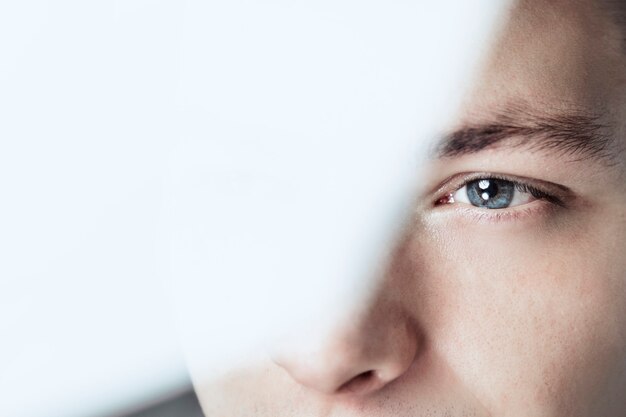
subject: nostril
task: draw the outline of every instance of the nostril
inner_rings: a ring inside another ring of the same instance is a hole
[[[377,388],[381,385],[381,381],[373,370],[369,370],[358,375],[354,377],[339,387],[336,393],[344,393],[363,394],[371,391]]]

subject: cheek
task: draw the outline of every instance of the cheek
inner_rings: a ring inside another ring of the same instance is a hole
[[[424,320],[427,332],[449,364],[483,401],[497,410],[506,410],[517,403],[525,415],[541,415],[548,409],[564,411],[569,408],[581,412],[583,403],[590,402],[615,377],[623,374],[626,340],[626,295],[624,289],[626,266],[622,260],[626,246],[622,234],[596,227],[593,234],[577,232],[555,234],[551,232],[489,233],[478,231],[452,231],[429,242],[429,256],[434,267],[422,276],[424,289],[427,293]]]

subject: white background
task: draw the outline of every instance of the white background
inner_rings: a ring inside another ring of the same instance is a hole
[[[453,110],[462,84],[482,49],[496,12],[495,1],[407,2],[315,2],[279,1],[258,2],[237,0],[217,2],[146,0],[0,0],[0,416],[57,417],[103,416],[187,388],[189,380],[179,345],[169,298],[172,288],[163,283],[170,275],[170,237],[175,236],[174,282],[191,311],[178,307],[184,322],[196,332],[199,361],[228,349],[253,339],[227,333],[234,328],[260,331],[259,320],[276,318],[271,308],[250,322],[252,308],[273,306],[274,287],[282,286],[297,307],[298,293],[313,291],[318,295],[339,279],[358,280],[390,237],[388,225],[397,225],[409,197],[421,136],[432,134],[436,124]],[[173,208],[174,220],[164,220],[163,202],[172,196],[165,183],[182,199]],[[211,248],[223,251],[222,264],[205,265]],[[293,254],[277,275],[271,256]],[[316,265],[297,278],[292,274],[303,264]],[[176,281],[176,273],[191,279],[184,285]]]
[[[169,147],[176,134],[174,101],[178,79],[177,54],[184,3],[168,1],[1,1],[0,8],[0,414],[4,417],[63,417],[104,415],[187,387],[189,383],[179,346],[172,313],[162,284],[163,260],[157,237],[161,202],[162,179]]]

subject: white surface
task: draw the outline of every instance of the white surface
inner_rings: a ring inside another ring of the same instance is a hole
[[[181,315],[198,350],[190,356],[208,365],[268,334],[265,325],[315,295],[330,303],[358,282],[370,283],[376,266],[409,201],[419,146],[456,102],[459,88],[483,45],[496,12],[493,1],[468,2],[276,1],[19,0],[0,3],[0,417],[75,417],[102,416],[188,384],[166,295],[173,288],[182,294]],[[169,236],[159,234],[164,176],[169,165],[177,202],[173,207],[174,282],[167,292],[160,282],[168,268]],[[321,303],[309,306],[306,314],[315,314]]]
[[[486,51],[497,16],[507,2],[490,0],[426,2],[420,1],[323,0],[306,2],[286,0],[258,1],[239,0],[213,1],[189,0],[181,50],[181,80],[179,102],[185,107],[185,138],[173,152],[169,192],[173,247],[172,268],[186,350],[194,378],[199,382],[254,359],[272,338],[299,328],[307,337],[324,328],[323,320],[334,322],[359,302],[377,282],[385,256],[410,213],[411,202],[423,182],[420,171],[426,148],[446,120],[452,117],[479,57]]]
[[[0,1],[0,417],[78,417],[101,416],[186,386],[188,380],[162,281],[163,257],[157,240],[163,168],[167,157],[167,147],[176,135],[174,100],[178,79],[176,62],[183,2],[137,1]]]

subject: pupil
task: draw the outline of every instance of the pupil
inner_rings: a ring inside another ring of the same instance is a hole
[[[498,187],[496,183],[492,181],[488,180],[481,180],[478,182],[478,186],[482,191],[481,196],[484,200],[488,200],[492,198],[493,196],[497,196],[498,191]]]
[[[514,184],[510,181],[495,179],[481,179],[472,181],[467,184],[467,192],[468,198],[471,204],[478,207],[482,207],[492,209],[501,209],[509,206],[513,198],[515,190]]]

